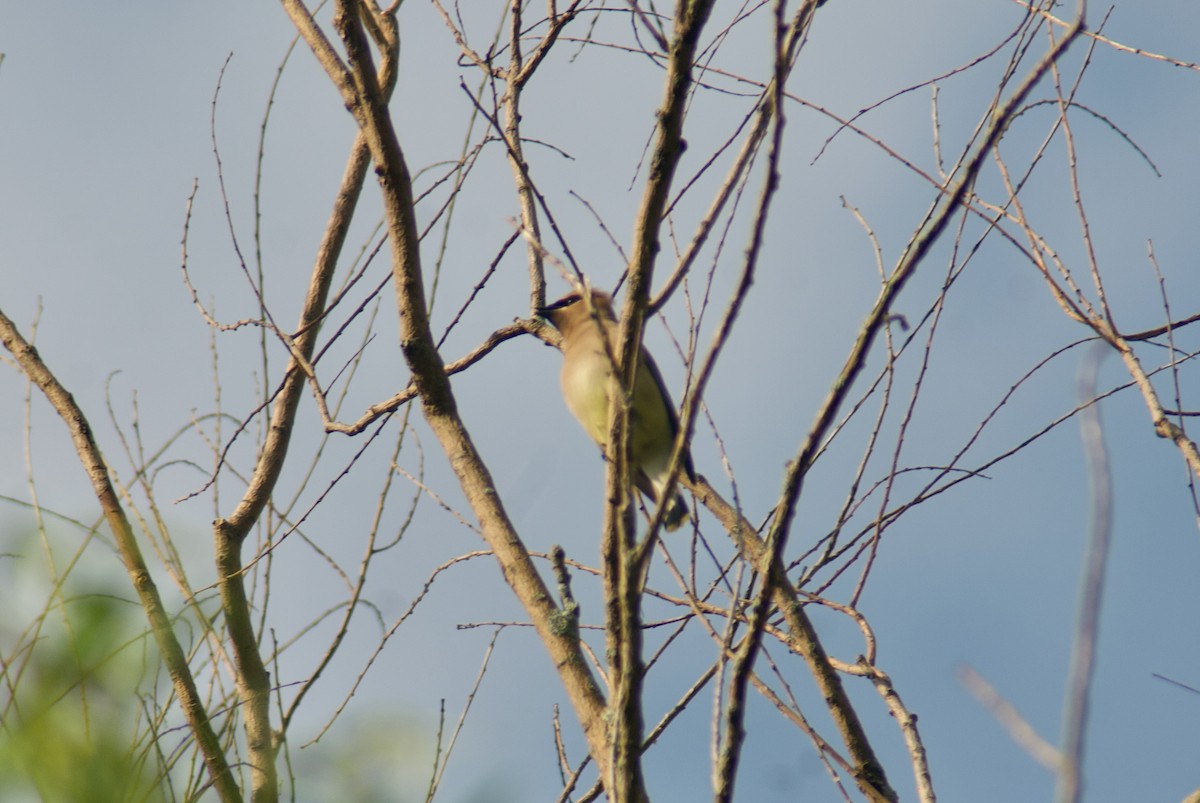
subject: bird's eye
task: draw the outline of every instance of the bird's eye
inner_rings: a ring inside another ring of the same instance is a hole
[[[577,294],[572,294],[561,299],[550,306],[550,309],[559,310],[563,310],[572,307],[580,302],[583,299]]]

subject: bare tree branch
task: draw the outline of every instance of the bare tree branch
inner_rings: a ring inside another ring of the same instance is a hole
[[[87,474],[106,521],[114,537],[131,582],[139,597],[184,713],[203,754],[211,782],[224,803],[237,803],[242,797],[226,759],[223,746],[214,732],[187,661],[124,510],[111,481],[108,468],[94,439],[91,428],[82,410],[42,360],[36,349],[24,339],[13,322],[0,310],[0,342],[15,358],[20,369],[32,383],[38,387],[67,426],[80,461]]]

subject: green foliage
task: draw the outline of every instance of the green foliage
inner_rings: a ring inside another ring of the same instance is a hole
[[[0,630],[3,689],[3,725],[0,731],[0,799],[7,801],[70,801],[74,803],[105,803],[160,800],[158,761],[143,750],[147,730],[137,690],[144,671],[146,641],[138,607],[104,592],[74,595],[55,594],[43,614],[21,634]]]

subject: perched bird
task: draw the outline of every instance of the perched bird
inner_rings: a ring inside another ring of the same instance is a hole
[[[619,353],[618,324],[610,296],[602,291],[590,290],[594,318],[580,292],[574,292],[536,311],[562,334],[563,364],[561,374],[561,386],[567,406],[593,440],[604,449],[607,442],[609,405],[608,388],[613,366],[612,358]],[[648,353],[641,349],[630,418],[631,434],[631,463],[637,487],[653,502],[660,503],[668,478],[668,465],[679,426],[675,410],[660,373]],[[689,516],[689,508],[683,496],[677,491],[666,504],[664,526],[671,531],[678,529]],[[680,463],[688,478],[694,479],[692,460],[685,446]],[[607,351],[601,337],[601,328],[609,344]]]

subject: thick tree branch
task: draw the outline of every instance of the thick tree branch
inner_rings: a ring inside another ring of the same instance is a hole
[[[758,535],[754,526],[732,505],[722,498],[702,475],[693,483],[683,476],[679,479],[718,520],[735,541],[743,557],[754,566],[769,565],[773,604],[783,617],[788,629],[788,645],[805,660],[836,726],[841,734],[854,768],[855,779],[861,791],[874,803],[895,802],[899,798],[889,785],[882,765],[875,755],[867,735],[826,652],[789,579],[781,561],[772,558],[766,543]]]
[[[228,517],[216,519],[213,526],[218,575],[223,608],[237,664],[237,686],[246,733],[252,777],[252,799],[257,803],[274,803],[278,798],[278,779],[275,763],[278,742],[270,726],[270,677],[262,658],[258,636],[253,623],[243,567],[242,548],[246,538],[268,503],[285,461],[306,379],[304,368],[314,354],[333,276],[364,183],[369,153],[361,134],[353,147],[325,234],[318,250],[308,290],[296,330],[300,333],[290,344],[294,354],[287,367],[283,384],[274,402],[267,434],[246,491],[238,505]],[[386,58],[376,79],[389,93],[395,82],[395,60]],[[292,16],[301,32],[321,33],[305,10]],[[331,56],[331,49],[326,41],[321,52]]]
[[[400,340],[426,420],[439,441],[507,581],[524,606],[552,658],[583,727],[592,755],[602,770],[608,769],[608,739],[604,723],[605,701],[570,628],[563,628],[563,612],[556,606],[505,511],[491,477],[458,414],[446,372],[429,327],[409,172],[371,63],[371,55],[360,18],[361,4],[352,0],[339,1],[334,20],[345,45],[352,81],[348,85],[332,74],[346,104],[366,138],[381,190],[392,252],[393,272],[400,323]],[[322,45],[298,26],[315,52]]]

